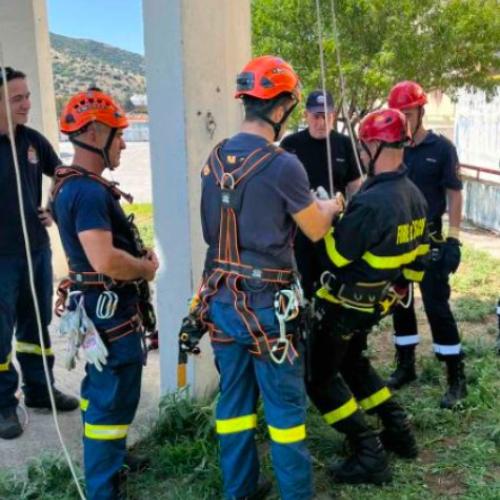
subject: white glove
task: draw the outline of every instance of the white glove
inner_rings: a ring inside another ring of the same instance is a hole
[[[83,303],[83,296],[81,296],[75,309],[71,311],[67,309],[61,318],[59,326],[59,336],[68,338],[65,351],[63,358],[65,368],[70,371],[75,368],[76,364],[75,358],[78,358],[78,350],[83,340],[83,333],[81,328]]]
[[[82,348],[85,359],[89,364],[94,364],[98,371],[102,371],[103,365],[107,364],[108,351],[99,334],[94,324],[87,315],[84,309],[82,309],[82,324],[81,322],[84,337],[83,338]]]
[[[323,186],[318,186],[315,192],[316,197],[321,200],[328,200],[330,199],[330,195],[329,194]]]

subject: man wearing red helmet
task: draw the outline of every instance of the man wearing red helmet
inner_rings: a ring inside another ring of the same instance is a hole
[[[60,321],[66,325],[72,314],[78,314],[78,328],[76,340],[71,337],[75,351],[81,346],[86,360],[86,374],[81,387],[81,405],[83,422],[84,468],[88,499],[116,499],[119,495],[120,479],[126,459],[126,436],[139,402],[143,359],[143,326],[146,320],[143,313],[140,291],[147,281],[153,280],[159,263],[154,253],[140,248],[133,224],[126,216],[119,202],[121,196],[131,200],[112,183],[101,177],[105,168],[115,169],[119,164],[121,152],[125,147],[122,133],[128,122],[122,110],[111,97],[94,87],[70,99],[61,114],[60,127],[62,132],[69,135],[75,149],[73,165],[56,169],[52,206],[69,266],[67,310]],[[77,337],[83,328],[83,338]],[[69,369],[74,361],[70,358]]]
[[[308,394],[328,424],[346,435],[353,451],[352,456],[330,468],[335,482],[380,484],[389,481],[391,477],[384,448],[406,458],[417,457],[417,447],[404,410],[394,399],[383,381],[363,354],[367,346],[367,332],[405,296],[409,280],[420,279],[422,275],[422,258],[427,252],[425,219],[426,203],[418,189],[408,180],[406,169],[402,166],[403,148],[410,138],[405,117],[399,111],[386,109],[371,113],[362,120],[359,131],[361,157],[369,177],[353,197],[344,214],[335,224],[324,240],[322,286],[316,293],[314,313],[316,323],[312,340],[312,367],[308,382]],[[381,443],[377,433],[366,423],[363,411],[377,415],[382,423]]]
[[[391,108],[400,110],[407,116],[413,131],[413,144],[405,149],[404,160],[409,172],[409,177],[419,188],[426,199],[429,209],[427,217],[431,241],[431,252],[432,256],[428,271],[420,285],[425,311],[429,321],[434,344],[434,350],[438,359],[446,363],[448,375],[448,388],[441,401],[441,408],[452,408],[466,396],[466,382],[464,372],[463,356],[458,329],[449,302],[451,291],[449,283],[449,275],[457,270],[460,263],[460,251],[459,232],[462,203],[462,183],[458,174],[459,163],[455,147],[447,138],[425,129],[422,123],[427,96],[419,84],[411,81],[403,81],[393,87],[388,98],[388,103]],[[388,382],[391,387],[398,388],[416,379],[415,366],[415,348],[419,341],[415,311],[413,303],[406,309],[399,307],[395,310],[394,321],[397,367]],[[444,240],[442,226],[442,218],[448,203],[449,223],[448,237]]]
[[[0,439],[12,439],[24,432],[16,412],[18,401],[15,395],[18,387],[19,376],[13,364],[12,339],[15,330],[16,340],[14,351],[22,372],[26,407],[51,408],[45,378],[36,317],[30,290],[27,262],[22,230],[11,143],[8,128],[8,109],[4,95],[5,87],[9,95],[9,103],[22,182],[24,210],[31,250],[37,298],[40,309],[44,340],[51,379],[54,360],[48,329],[51,319],[53,277],[52,272],[50,243],[46,227],[52,223],[50,212],[41,207],[42,195],[42,175],[53,177],[55,169],[61,162],[48,140],[38,132],[26,126],[30,109],[30,94],[25,74],[8,66],[0,75],[0,211],[2,218],[0,227]],[[78,400],[54,389],[56,407],[60,411],[70,411],[78,408]]]
[[[202,170],[201,214],[204,239],[208,245],[203,282],[199,292],[199,307],[184,321],[180,336],[180,350],[194,353],[199,352],[191,324],[200,332],[209,329],[217,367],[220,374],[220,392],[216,412],[216,426],[221,448],[221,464],[226,499],[263,498],[271,486],[265,482],[259,483],[259,460],[255,441],[258,394],[262,395],[271,442],[271,456],[282,499],[302,500],[312,498],[312,474],[310,457],[305,443],[306,433],[305,424],[306,402],[301,351],[297,337],[297,319],[299,300],[293,261],[293,242],[295,223],[311,240],[318,240],[327,232],[333,216],[341,210],[336,201],[315,201],[310,192],[306,172],[297,158],[273,145],[282,136],[287,119],[300,99],[299,80],[291,66],[277,56],[261,56],[250,61],[238,76],[236,96],[243,101],[245,117],[239,133],[216,146]]]

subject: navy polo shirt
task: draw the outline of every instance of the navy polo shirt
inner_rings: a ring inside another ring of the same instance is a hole
[[[407,147],[404,151],[404,162],[408,168],[409,177],[422,192],[428,204],[428,220],[434,223],[437,229],[441,230],[441,219],[446,209],[446,189],[462,190],[462,182],[459,176],[459,161],[455,146],[445,137],[430,130],[422,142],[414,147]]]
[[[77,234],[89,230],[101,230],[111,232],[114,246],[134,256],[138,256],[133,237],[125,214],[119,202],[104,185],[85,177],[76,177],[65,182],[59,191],[53,204],[53,210],[66,256],[71,270],[79,272],[95,272],[89,261]],[[134,286],[129,285],[125,287],[112,289],[120,296],[119,308],[116,317],[131,317],[134,313],[133,307],[137,301],[137,293]],[[93,305],[100,291],[90,291],[85,294],[89,314],[93,314]]]
[[[291,216],[309,206],[313,201],[306,172],[303,166],[296,156],[284,151],[270,163],[270,165],[248,180],[246,184],[241,209],[238,216],[238,233],[240,254],[251,253],[253,259],[265,267],[290,268],[294,266],[293,241],[296,226]],[[213,175],[204,168],[202,176],[201,218],[204,238],[209,247],[207,257],[208,265],[216,253],[220,229],[221,195]],[[220,152],[223,158],[232,157],[244,158],[256,149],[266,146],[267,141],[259,136],[247,133],[239,133],[227,141]],[[265,294],[258,294],[249,298],[251,306],[264,307],[272,305],[275,293]],[[223,287],[214,300],[232,303],[233,296]]]
[[[49,237],[46,229],[39,220],[37,210],[42,200],[42,174],[53,177],[55,168],[62,163],[49,142],[42,134],[28,127],[20,125],[16,127],[15,136],[20,170],[25,213],[29,237],[32,251],[37,251],[49,246]],[[10,141],[8,135],[0,135],[0,255],[18,255],[25,252],[19,208],[15,172]]]

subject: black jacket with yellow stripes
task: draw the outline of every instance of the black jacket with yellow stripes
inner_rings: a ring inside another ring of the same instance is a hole
[[[420,281],[423,277],[424,257],[429,251],[426,223],[427,203],[417,187],[408,179],[406,167],[402,166],[397,171],[379,174],[368,179],[353,198],[345,212],[320,244],[324,268],[332,272],[338,281],[349,284],[386,281],[394,283],[403,277],[412,281]]]

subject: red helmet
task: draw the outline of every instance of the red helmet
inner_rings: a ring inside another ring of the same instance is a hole
[[[300,81],[292,66],[279,57],[267,55],[258,57],[253,59],[244,67],[242,72],[237,77],[237,89],[235,94],[235,98],[239,98],[245,95],[267,100],[271,99],[283,93],[289,93],[293,95],[298,102],[300,99]]]
[[[120,129],[128,127],[128,121],[122,108],[108,95],[97,89],[92,88],[87,91],[79,93],[72,97],[63,109],[60,119],[60,131],[66,134],[73,134],[93,122],[98,122],[106,125],[113,129]]]
[[[403,81],[396,84],[390,91],[388,99],[388,104],[390,108],[398,109],[400,110],[418,107],[425,105],[428,102],[427,97],[421,86],[417,83],[412,81]]]
[[[374,141],[380,141],[385,143],[404,146],[411,138],[408,122],[404,114],[398,110],[394,109],[383,109],[369,113],[364,117],[360,124],[359,131],[359,138],[362,142],[366,143]]]

